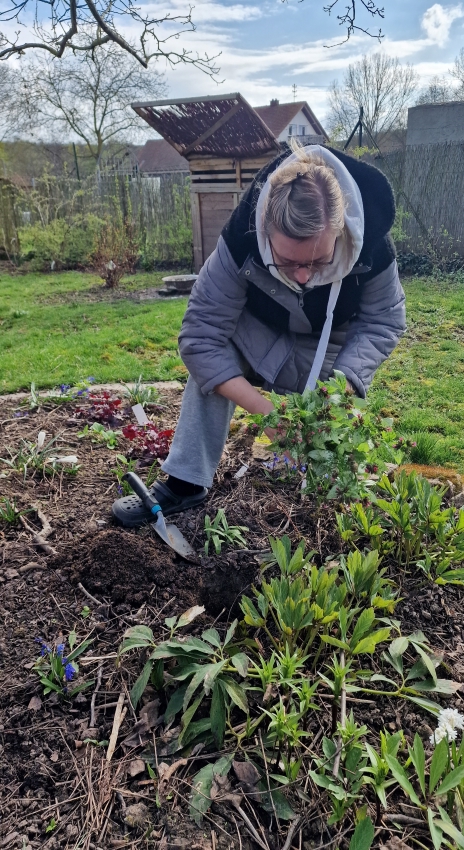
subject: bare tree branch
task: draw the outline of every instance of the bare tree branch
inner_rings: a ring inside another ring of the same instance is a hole
[[[361,32],[381,41],[384,36],[380,28],[377,33],[371,33],[369,29],[356,23],[357,15],[356,0],[349,0],[349,4],[345,7],[345,11],[336,18],[340,26],[346,26],[346,38],[337,44],[328,45],[326,46],[334,47],[347,42],[351,36],[357,31]],[[372,0],[361,0],[361,6],[373,17],[379,17],[383,19],[385,16],[384,8],[379,6]],[[331,15],[332,11],[339,2],[339,0],[335,0],[324,7],[324,11]]]
[[[190,7],[182,15],[172,15],[168,12],[156,17],[142,13],[134,0],[63,0],[11,0],[7,9],[0,11],[0,24],[15,21],[19,27],[13,36],[0,30],[0,61],[31,51],[44,51],[56,58],[61,58],[66,50],[77,50],[91,53],[109,42],[117,44],[146,68],[150,60],[163,57],[172,65],[183,63],[193,65],[215,78],[219,70],[214,64],[219,55],[200,55],[186,49],[172,50],[168,41],[195,30]],[[121,18],[136,24],[138,28],[138,46],[134,46],[121,33]],[[23,37],[27,33],[33,33],[34,39]],[[80,38],[85,33],[85,39]]]

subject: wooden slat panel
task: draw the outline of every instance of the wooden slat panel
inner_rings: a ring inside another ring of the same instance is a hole
[[[215,194],[211,195],[205,194],[201,196],[201,202],[202,218],[207,211],[226,210],[231,211],[233,208],[233,200],[232,193]]]
[[[208,174],[197,174],[192,177],[192,184],[205,183],[210,183],[215,184],[223,182],[225,183],[232,182],[234,185],[236,182],[236,177],[235,172],[222,172],[224,173]]]
[[[273,159],[274,159],[276,154],[274,153],[268,156],[257,158],[246,158],[241,160],[241,165],[242,169],[248,169],[253,168],[259,170]]]
[[[200,200],[199,195],[195,193],[191,193],[192,226],[194,269],[195,273],[199,272],[204,262],[203,253],[201,227],[200,204]]]
[[[228,219],[234,207],[234,195],[230,192],[225,192],[221,194],[210,194],[204,193],[199,196],[201,215],[201,229],[202,235],[203,261],[210,255],[215,248],[223,226]]]
[[[197,183],[191,183],[191,191],[196,193],[209,194],[213,193],[220,194],[229,194],[236,191],[241,191],[241,187],[239,187],[235,184],[220,183],[211,183],[203,183],[205,184]]]
[[[191,172],[209,170],[220,170],[222,169],[233,170],[235,166],[235,160],[231,159],[214,158],[207,158],[203,159],[189,160],[189,167]]]
[[[205,260],[209,257],[211,253],[215,250],[220,232],[214,237],[208,237],[203,240],[203,249]]]

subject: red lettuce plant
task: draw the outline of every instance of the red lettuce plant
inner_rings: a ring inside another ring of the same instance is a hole
[[[122,403],[122,399],[112,396],[111,392],[104,390],[99,393],[90,393],[88,397],[89,406],[76,408],[76,417],[114,426],[120,424],[124,414],[121,408]]]
[[[127,439],[134,443],[134,449],[139,452],[143,457],[158,458],[164,459],[168,454],[171,441],[174,433],[173,429],[160,429],[154,424],[150,422],[145,425],[138,425],[130,424],[122,428],[123,436]]]

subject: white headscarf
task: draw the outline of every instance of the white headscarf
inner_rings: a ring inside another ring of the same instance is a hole
[[[304,153],[322,158],[334,171],[345,198],[345,227],[351,239],[337,239],[333,262],[318,271],[305,286],[304,290],[332,283],[327,306],[326,318],[306,388],[314,389],[323,364],[332,327],[333,313],[339,294],[343,277],[350,273],[358,258],[362,248],[364,232],[364,214],[361,196],[358,186],[346,168],[338,158],[324,147],[317,145],[310,145]],[[270,242],[263,229],[265,206],[271,186],[269,176],[259,195],[256,211],[256,224],[258,245],[261,257],[265,266],[270,265],[270,273],[295,292],[302,292],[302,287],[281,273],[272,265],[274,261]],[[293,153],[280,164],[279,168],[299,159],[298,154]]]

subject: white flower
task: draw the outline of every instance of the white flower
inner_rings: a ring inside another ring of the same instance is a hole
[[[443,725],[439,725],[435,731],[430,737],[430,742],[433,746],[439,744],[442,740],[446,738],[449,742],[456,739],[457,734],[455,730],[448,726]]]
[[[464,730],[464,716],[456,709],[448,708],[440,710],[438,717],[438,725],[436,730],[430,737],[431,744],[435,745],[446,738],[448,742],[456,740],[457,736],[457,730]]]
[[[464,716],[457,709],[449,708],[440,710],[438,721],[439,726],[447,726],[454,730],[464,730]]]
[[[39,431],[37,439],[37,445],[38,451],[42,449],[44,445],[46,436],[46,432],[42,430],[43,431]]]

